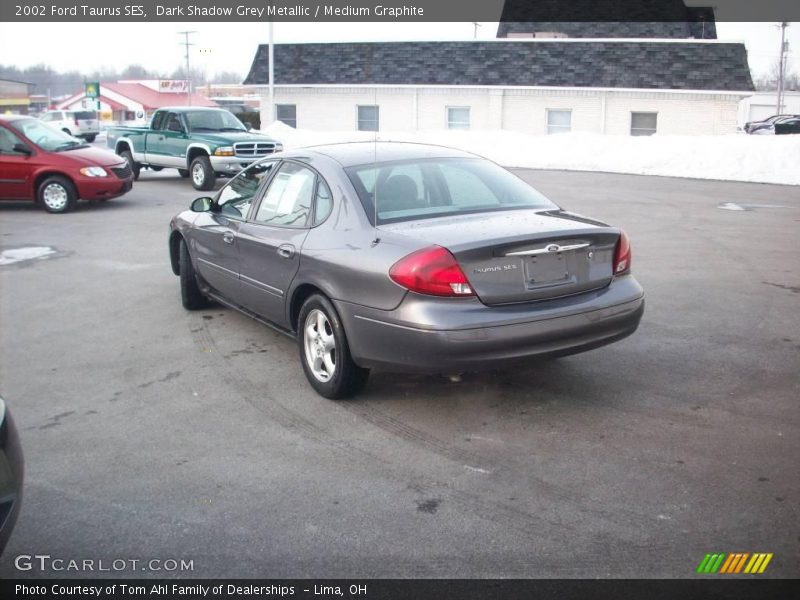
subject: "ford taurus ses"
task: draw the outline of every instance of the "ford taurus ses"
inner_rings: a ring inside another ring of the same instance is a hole
[[[596,348],[624,338],[636,331],[644,309],[643,290],[631,274],[631,248],[627,235],[619,229],[563,210],[515,175],[479,156],[441,147],[389,142],[326,145],[280,153],[249,166],[212,197],[201,197],[171,221],[169,247],[173,272],[178,275],[184,308],[202,309],[212,298],[295,337],[303,369],[314,390],[330,399],[354,395],[365,383],[370,367],[402,372],[455,374],[509,365],[513,360],[565,355]]]

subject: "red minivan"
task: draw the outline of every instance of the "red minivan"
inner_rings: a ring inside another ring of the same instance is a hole
[[[105,200],[125,194],[133,187],[133,174],[127,162],[110,151],[93,147],[60,131],[51,128],[37,119],[25,116],[0,116],[0,200],[35,200],[51,213],[62,213],[73,209],[79,198],[92,201]]]

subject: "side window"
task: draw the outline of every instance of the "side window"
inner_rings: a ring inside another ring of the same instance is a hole
[[[40,117],[40,121],[41,120],[45,122],[48,122],[52,120],[52,113],[46,113]]]
[[[0,127],[0,154],[19,154],[13,150],[15,144],[22,143],[20,139],[10,131],[4,127]]]
[[[166,114],[164,111],[157,111],[154,115],[152,120],[151,129],[155,130],[159,130],[163,128],[164,122],[164,118]]]
[[[221,190],[216,201],[222,215],[237,219],[242,219],[246,217],[260,184],[269,174],[274,167],[276,163],[273,161],[254,164],[240,173]]]
[[[175,113],[169,113],[166,119],[166,125],[165,129],[169,131],[176,132],[180,132],[185,131],[179,115]]]
[[[278,226],[300,228],[306,226],[311,210],[312,199],[315,192],[315,173],[306,167],[293,163],[284,163],[271,182],[258,209],[255,219],[259,223]]]
[[[318,180],[315,205],[313,225],[315,226],[320,224],[325,221],[332,211],[333,205],[333,201],[331,192],[327,184],[320,178]]]

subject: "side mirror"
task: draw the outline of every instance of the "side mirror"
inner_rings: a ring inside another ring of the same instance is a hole
[[[24,144],[18,142],[13,145],[13,151],[20,154],[24,154],[29,156],[32,154],[32,150]]]
[[[209,197],[199,197],[192,201],[190,208],[192,212],[202,213],[211,211],[213,204],[213,199]]]

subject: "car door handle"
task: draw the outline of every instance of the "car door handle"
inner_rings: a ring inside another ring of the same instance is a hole
[[[279,247],[277,251],[282,258],[289,259],[293,257],[295,253],[295,249],[293,245],[285,244]]]
[[[223,235],[223,241],[228,244],[233,244],[235,240],[235,237],[233,233],[229,232],[225,232]]]

